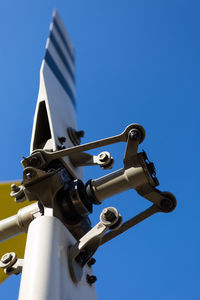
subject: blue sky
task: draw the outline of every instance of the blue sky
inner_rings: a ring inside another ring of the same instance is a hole
[[[57,8],[66,26],[76,51],[76,75],[78,119],[79,128],[86,131],[85,142],[117,134],[121,132],[130,123],[140,123],[146,130],[146,138],[140,149],[144,148],[156,166],[161,189],[173,192],[177,198],[178,204],[176,210],[170,214],[158,214],[140,224],[133,229],[98,250],[95,256],[97,261],[93,271],[98,278],[96,285],[99,300],[107,299],[162,300],[196,300],[200,298],[199,221],[199,143],[200,53],[200,23],[199,12],[200,6],[199,1],[169,0],[165,1],[133,0],[91,0],[79,1],[75,0],[61,1],[7,1],[2,3],[0,23],[1,33],[0,62],[0,94],[1,108],[0,113],[1,165],[0,180],[18,179],[22,177],[22,169],[20,165],[21,155],[28,155],[34,113],[39,83],[39,71],[44,52],[52,10]],[[100,207],[95,207],[92,219],[94,225],[98,220],[98,215],[105,206],[116,206],[125,220],[150,205],[133,191],[128,191],[104,202]],[[13,277],[0,286],[1,299],[17,299],[17,292],[19,284],[19,277]],[[113,153],[116,162],[114,169],[121,167],[124,149],[121,145],[107,149]],[[85,179],[102,176],[104,172],[95,167],[85,170]]]

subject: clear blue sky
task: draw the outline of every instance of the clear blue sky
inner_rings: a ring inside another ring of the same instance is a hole
[[[85,142],[120,133],[129,123],[138,122],[145,127],[147,135],[140,149],[144,148],[155,163],[161,189],[171,191],[176,195],[178,203],[177,209],[170,214],[161,214],[154,216],[100,249],[96,255],[97,262],[93,270],[98,279],[96,286],[99,300],[115,299],[154,300],[200,300],[200,265],[199,252],[200,248],[199,219],[200,212],[199,191],[199,143],[200,77],[200,1],[178,0],[102,0],[24,1],[7,1],[1,2],[0,28],[1,32],[0,63],[0,94],[1,108],[0,113],[1,165],[0,180],[18,179],[22,177],[22,169],[20,165],[21,156],[29,154],[29,148],[33,117],[39,84],[39,71],[43,55],[53,8],[57,8],[67,28],[76,50],[76,73],[78,118],[79,128],[85,130],[86,134]],[[98,216],[103,207],[112,205],[117,207],[125,219],[129,218],[149,204],[134,192],[130,191],[106,201],[101,207],[96,207],[92,219],[94,225],[98,220]],[[0,299],[17,299],[17,292],[19,284],[19,277],[13,277],[0,286]],[[123,147],[112,148],[116,163],[116,169],[122,166]],[[85,172],[86,179],[101,176],[103,171],[88,168]]]

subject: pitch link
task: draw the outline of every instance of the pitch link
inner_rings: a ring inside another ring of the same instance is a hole
[[[115,231],[108,232],[108,233],[104,235],[101,241],[101,245],[102,245],[108,242],[129,229],[133,227],[144,220],[148,218],[154,214],[158,212],[162,212],[156,205],[152,205],[152,206],[142,212],[125,222],[120,226],[120,228]]]
[[[113,144],[120,142],[126,142],[128,138],[128,134],[131,129],[138,129],[141,133],[141,138],[140,143],[144,140],[145,136],[145,131],[143,127],[141,125],[137,124],[131,124],[120,134],[115,136],[103,139],[89,143],[80,145],[66,149],[50,153],[51,152],[43,152],[45,157],[48,161],[51,161],[58,158],[66,156],[70,156],[70,154],[87,151],[90,150],[101,147]]]
[[[32,166],[37,167],[41,169],[49,163],[54,160],[57,159],[67,156],[70,158],[72,157],[72,161],[74,160],[76,165],[78,165],[78,161],[82,162],[87,160],[92,157],[88,154],[83,152],[91,150],[97,148],[117,143],[122,142],[127,142],[129,132],[134,129],[139,131],[140,133],[140,139],[139,143],[140,143],[144,140],[145,136],[145,131],[143,127],[141,125],[137,124],[131,124],[120,134],[115,136],[103,139],[88,143],[61,150],[53,152],[48,152],[40,149],[33,152],[28,158],[24,158],[21,163],[24,168],[28,166]],[[87,157],[84,158],[85,154]],[[76,157],[75,159],[75,155],[76,153]]]
[[[116,208],[112,207],[108,207],[103,210],[100,216],[100,222],[97,224],[78,241],[74,246],[70,247],[69,252],[69,267],[71,276],[73,281],[76,282],[80,281],[83,273],[83,268],[86,264],[91,258],[94,254],[100,245],[103,237],[105,233],[109,230],[116,230],[121,227],[122,218]]]

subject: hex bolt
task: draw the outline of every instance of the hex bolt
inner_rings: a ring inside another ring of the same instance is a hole
[[[76,135],[79,139],[80,138],[84,137],[85,133],[83,130],[79,130],[81,131],[76,131]]]
[[[103,152],[99,154],[99,160],[100,162],[104,162],[107,161],[108,157],[107,153]]]
[[[137,129],[132,129],[131,131],[130,129],[129,136],[130,140],[135,141],[139,140],[140,138],[141,140],[141,132]]]
[[[15,184],[12,184],[11,187],[11,191],[16,192],[17,192],[21,189]]]
[[[90,267],[96,263],[96,259],[92,257],[88,262],[88,266]]]
[[[59,142],[62,144],[66,141],[66,137],[61,136],[63,137],[58,137]]]
[[[12,257],[11,253],[8,253],[4,254],[1,258],[1,262],[5,264],[11,261]]]
[[[116,218],[116,217],[115,213],[108,208],[107,208],[103,210],[103,216],[105,220],[111,222],[115,220]]]
[[[97,279],[97,277],[96,276],[87,274],[86,279],[88,284],[91,285],[95,283]]]

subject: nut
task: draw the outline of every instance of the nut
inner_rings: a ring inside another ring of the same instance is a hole
[[[11,190],[14,192],[18,192],[20,189],[16,184],[12,184],[11,186]]]
[[[88,284],[91,285],[96,282],[97,278],[96,276],[87,274],[86,279]]]
[[[96,263],[96,259],[92,257],[88,262],[88,266],[90,267]]]
[[[113,211],[112,211],[108,208],[107,208],[103,210],[103,216],[106,221],[110,221],[111,222],[115,220],[116,216]]]
[[[109,158],[107,153],[105,152],[101,152],[99,155],[99,161],[102,162],[106,162],[108,159]]]
[[[100,221],[106,226],[111,226],[113,225],[118,221],[119,217],[119,213],[117,209],[113,207],[107,207],[109,208],[105,208],[102,212],[100,216]]]
[[[1,262],[5,264],[11,261],[12,257],[11,253],[8,253],[4,254],[1,258]]]

